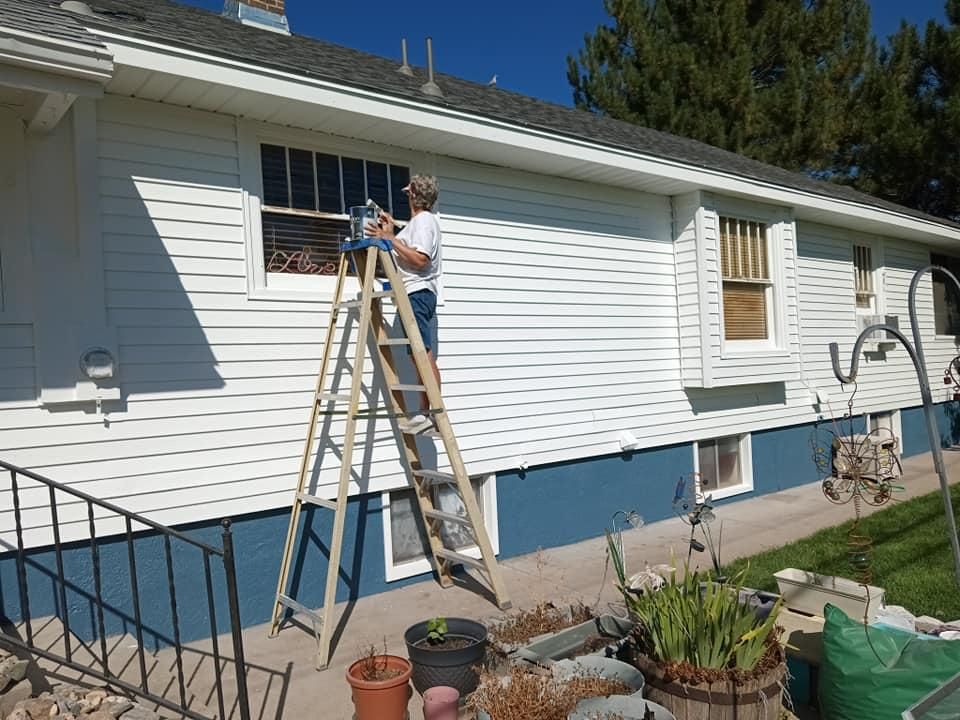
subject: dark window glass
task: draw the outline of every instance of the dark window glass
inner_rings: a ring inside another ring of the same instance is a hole
[[[367,199],[364,174],[364,160],[342,157],[344,199],[347,211],[353,206],[365,205]]]
[[[960,336],[960,298],[952,281],[941,273],[934,271],[932,279],[936,334]],[[932,264],[943,266],[960,280],[960,258],[935,254],[931,254],[931,260]]]
[[[401,190],[409,183],[410,175],[409,169],[405,167],[395,166],[390,166],[390,179],[392,192],[393,204],[392,212],[395,218],[403,220],[409,219],[411,214],[407,196]]]
[[[314,185],[313,152],[295,149],[289,149],[290,178],[292,201],[292,207],[296,209],[309,210],[316,210],[316,203]]]
[[[261,148],[261,159],[263,186],[263,201],[265,205],[284,207],[290,207],[288,191],[286,152],[284,147],[263,144]]]
[[[340,189],[340,165],[338,156],[317,153],[316,158],[317,180],[319,207],[319,212],[342,213]]]
[[[390,208],[388,188],[389,184],[387,166],[386,164],[370,162],[366,162],[367,178],[368,197],[372,199],[383,208]]]
[[[333,220],[314,217],[262,212],[265,269],[269,273],[337,275],[341,242],[346,241],[349,231],[349,222],[345,220]]]

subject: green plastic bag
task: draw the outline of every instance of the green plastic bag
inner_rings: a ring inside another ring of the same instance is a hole
[[[921,638],[912,633],[892,628],[865,628],[862,622],[850,618],[841,610],[827,603],[824,610],[823,657],[819,675],[821,716],[827,720],[901,720],[902,712],[960,671],[960,640],[955,641]]]

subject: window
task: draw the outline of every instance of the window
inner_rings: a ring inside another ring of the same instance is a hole
[[[429,546],[422,518],[416,505],[417,501],[414,489],[407,488],[383,493],[384,540],[385,548],[386,580],[392,581],[431,571]],[[494,552],[498,552],[495,476],[472,479],[474,490]],[[461,524],[443,523],[441,530],[441,536],[446,548],[479,558],[479,552],[471,532]],[[455,514],[464,514],[464,509],[460,497],[450,486],[438,485],[433,488],[435,506],[440,510]]]
[[[855,277],[855,299],[857,312],[871,313],[875,311],[876,305],[875,298],[874,267],[871,247],[862,245],[853,245],[853,261]]]
[[[349,207],[366,204],[368,197],[400,219],[408,219],[410,215],[406,197],[400,190],[409,182],[410,173],[407,167],[271,144],[260,144],[262,246],[264,269],[268,274],[337,275],[340,244],[349,237]]]
[[[951,280],[941,273],[933,271],[932,278],[936,335],[960,336],[960,298]],[[960,259],[953,257],[935,254],[931,254],[931,264],[943,266],[960,280]]]
[[[769,263],[767,226],[763,223],[719,216],[724,324],[724,338],[728,341],[748,341],[767,340],[771,338],[772,285]]]
[[[716,499],[753,490],[750,435],[724,437],[701,441],[695,444],[694,457],[695,467],[699,480],[699,492],[705,495],[710,494]]]

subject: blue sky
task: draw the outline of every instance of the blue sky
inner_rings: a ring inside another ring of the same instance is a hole
[[[368,0],[363,6],[326,0],[286,0],[287,13],[293,31],[384,56],[400,58],[400,38],[407,36],[412,64],[425,64],[424,38],[433,36],[436,69],[471,80],[485,83],[496,73],[499,86],[561,104],[571,104],[571,91],[566,78],[566,57],[582,47],[584,34],[606,20],[602,0],[572,0],[563,4],[547,0],[486,0],[482,2],[452,2],[448,0],[415,0],[411,2]],[[896,31],[902,17],[923,27],[930,18],[944,19],[944,0],[875,0],[871,2],[875,33],[882,38]],[[223,0],[180,0],[186,3],[217,11],[223,8]]]

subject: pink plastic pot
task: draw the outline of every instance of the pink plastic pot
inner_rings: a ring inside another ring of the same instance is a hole
[[[423,694],[424,704],[424,720],[457,720],[458,714],[459,691],[452,687],[438,686],[427,689]]]

